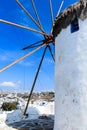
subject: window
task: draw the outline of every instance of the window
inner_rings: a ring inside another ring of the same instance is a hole
[[[71,33],[73,33],[79,30],[79,23],[77,18],[73,20],[71,24]]]

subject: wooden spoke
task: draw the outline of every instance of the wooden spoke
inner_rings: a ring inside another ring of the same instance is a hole
[[[36,83],[40,69],[45,55],[47,49],[47,45],[44,50],[43,54],[41,58],[41,60],[38,67],[34,80],[30,93],[28,99],[24,112],[24,115],[26,115],[27,108],[28,108],[31,97]]]
[[[31,0],[32,5],[36,16],[39,24],[41,27],[42,28],[41,22],[38,15],[35,5],[34,0]]]
[[[50,12],[51,16],[52,26],[53,27],[54,20],[52,7],[52,0],[48,0],[50,1]]]
[[[59,8],[58,12],[56,17],[58,17],[62,8],[63,4],[64,4],[64,0],[62,0],[62,1]]]
[[[34,32],[47,36],[47,34],[43,32],[41,32],[37,30],[31,28],[18,24],[8,21],[1,19],[0,18],[0,22],[1,22],[12,25],[18,27],[28,30]]]
[[[18,4],[23,10],[30,18],[39,28],[41,31],[45,33],[41,27],[35,20],[31,15],[24,7],[18,0],[15,1],[18,3]]]
[[[27,57],[31,55],[46,45],[45,42],[44,44],[32,51],[23,56],[10,64],[5,67],[1,69],[0,68],[0,72],[2,72],[14,65],[16,64]]]
[[[42,44],[39,44],[44,41],[42,40],[39,41],[34,43],[23,48],[22,50],[25,50],[30,48],[35,47]]]
[[[41,44],[34,45],[26,49],[30,49],[38,47],[42,45],[43,45],[43,43],[39,43]]]
[[[50,44],[48,47],[51,55],[54,61],[55,61],[54,54],[53,56],[52,50],[50,46]]]

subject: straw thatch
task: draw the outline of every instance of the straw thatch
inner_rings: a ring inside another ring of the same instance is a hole
[[[55,38],[61,31],[63,29],[67,28],[67,25],[68,27],[75,18],[79,18],[79,19],[83,20],[87,18],[87,0],[80,0],[80,1],[70,6],[66,9],[56,18],[53,29],[52,33],[54,37]]]

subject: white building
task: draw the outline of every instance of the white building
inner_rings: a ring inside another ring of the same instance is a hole
[[[68,8],[61,14],[57,17],[54,27],[53,32],[53,34],[55,38],[55,53],[56,57],[55,78],[55,86],[56,84],[55,91],[55,123],[54,130],[87,130],[87,18],[87,0],[82,0]],[[71,25],[72,22],[72,27]]]

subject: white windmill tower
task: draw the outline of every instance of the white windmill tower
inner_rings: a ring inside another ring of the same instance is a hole
[[[54,130],[86,130],[87,128],[87,18],[87,0],[80,0],[80,1],[76,3],[69,7],[58,16],[56,20],[55,25],[53,29],[53,36],[55,36],[55,65],[55,82],[56,80],[55,87],[55,125]]]

